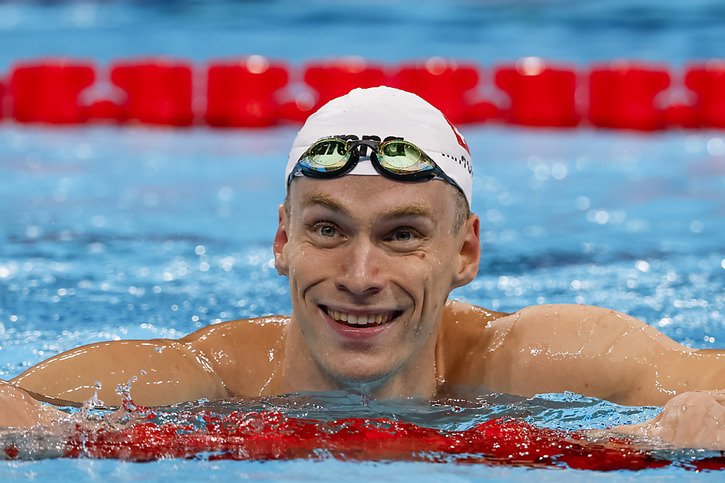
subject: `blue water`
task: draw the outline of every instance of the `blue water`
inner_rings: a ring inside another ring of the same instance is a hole
[[[694,59],[725,57],[725,5],[718,0],[429,0],[357,1],[312,0],[301,3],[293,0],[248,1],[244,2],[191,0],[173,1],[76,1],[65,2],[49,1],[0,1],[0,69],[19,58],[52,55],[73,55],[104,61],[126,56],[165,54],[205,62],[210,58],[255,53],[294,62],[351,54],[378,60],[399,60],[437,55],[486,63],[508,62],[519,57],[536,55],[555,60],[584,63],[621,57],[663,61],[678,65]]]
[[[222,320],[290,311],[285,278],[277,276],[270,263],[277,204],[283,199],[283,166],[295,129],[237,130],[18,126],[6,121],[0,124],[0,377],[9,378],[49,356],[84,343],[108,339],[174,337]],[[484,258],[478,278],[454,296],[502,311],[539,303],[583,303],[607,306],[637,316],[689,347],[725,347],[725,251],[725,133],[703,131],[648,134],[586,130],[534,130],[485,126],[462,128],[476,159],[473,207],[482,217]],[[666,61],[675,67],[695,58],[725,57],[725,9],[716,1],[678,2],[647,1],[577,2],[564,0],[499,2],[310,2],[303,8],[297,2],[0,2],[0,69],[6,70],[16,60],[48,54],[86,57],[100,61],[144,54],[166,54],[196,60],[260,52],[299,65],[308,60],[350,53],[388,61],[442,55],[487,65],[531,54],[580,64],[622,56]],[[182,480],[249,478],[263,480],[332,478],[445,481],[583,478],[579,472],[402,463],[163,461],[144,465],[110,461],[48,461],[0,463],[0,478],[49,480],[88,479],[153,480],[172,477]],[[474,408],[459,425],[496,414],[525,412],[533,423],[567,429],[606,426],[645,419],[657,411],[652,408],[627,408],[571,395],[548,395],[529,401],[501,401],[496,407]],[[638,479],[674,480],[695,476],[678,468],[642,471]],[[436,414],[420,415],[415,408],[398,407],[409,419],[436,425]],[[586,479],[612,478],[608,475],[587,474]]]

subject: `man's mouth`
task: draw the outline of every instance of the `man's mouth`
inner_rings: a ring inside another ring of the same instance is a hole
[[[337,310],[321,305],[320,308],[331,318],[338,323],[352,327],[359,328],[374,327],[389,323],[402,314],[402,311],[391,311],[371,313],[354,313]]]

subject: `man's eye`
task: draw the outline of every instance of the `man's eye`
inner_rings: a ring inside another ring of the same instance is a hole
[[[413,237],[412,233],[409,231],[399,231],[394,234],[394,239],[397,241],[408,241],[412,239]]]
[[[407,242],[415,239],[416,235],[413,230],[404,229],[400,229],[402,230],[397,230],[391,234],[391,240],[398,242]]]
[[[317,227],[317,231],[321,236],[330,238],[335,236],[337,233],[337,231],[335,227],[330,225],[321,225]]]

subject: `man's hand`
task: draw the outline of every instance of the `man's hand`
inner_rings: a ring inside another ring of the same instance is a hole
[[[34,399],[24,390],[4,381],[0,381],[0,427],[13,427],[17,428],[28,427],[39,425],[49,425],[68,415],[61,411],[46,405],[42,404]]]
[[[725,391],[700,391],[683,393],[668,401],[659,415],[650,420],[640,424],[615,427],[611,430],[621,433],[649,438],[656,438],[678,447],[689,448],[704,448],[718,450],[725,450]]]

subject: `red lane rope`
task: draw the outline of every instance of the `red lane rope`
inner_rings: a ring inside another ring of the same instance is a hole
[[[303,458],[318,460],[328,458],[357,461],[421,461],[425,462],[543,467],[566,467],[585,470],[637,470],[667,466],[673,462],[652,455],[635,447],[626,440],[612,438],[602,443],[589,441],[579,434],[537,427],[518,420],[494,419],[463,431],[445,431],[383,418],[370,419],[348,418],[325,422],[309,419],[287,417],[279,412],[235,412],[225,417],[203,412],[196,415],[197,424],[143,422],[121,429],[85,429],[78,426],[67,440],[64,455],[68,457],[112,458],[133,461],[148,461],[166,458],[186,458],[201,457],[213,460],[283,460]],[[679,465],[692,470],[717,470],[725,468],[725,456],[686,462]],[[20,456],[17,448],[10,445],[3,449],[10,459]]]
[[[4,82],[0,78],[0,116],[21,123],[78,124],[93,122],[188,126],[203,124],[215,127],[265,127],[283,123],[300,123],[323,103],[356,87],[387,85],[415,92],[436,106],[454,123],[499,123],[543,127],[569,128],[583,125],[603,128],[651,131],[670,128],[725,128],[725,59],[693,63],[678,71],[659,63],[620,60],[592,65],[587,68],[530,57],[486,68],[474,63],[438,58],[392,65],[370,62],[356,56],[309,63],[299,68],[255,55],[234,59],[212,61],[201,67],[184,60],[161,58],[120,60],[100,69],[93,61],[63,58],[36,59],[15,63]]]

